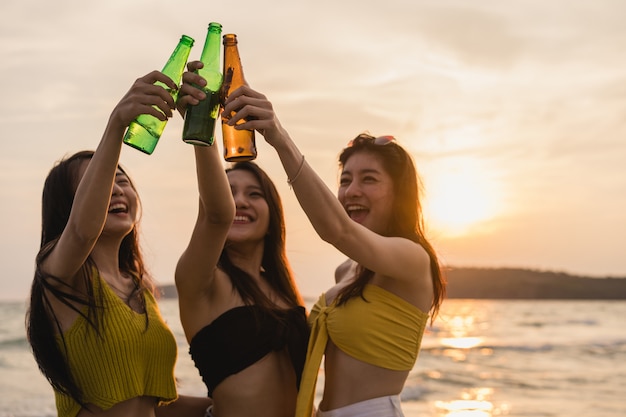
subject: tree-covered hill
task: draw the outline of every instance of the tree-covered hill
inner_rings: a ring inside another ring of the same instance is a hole
[[[626,299],[626,277],[621,278],[611,277],[585,277],[556,272],[509,268],[479,268],[453,267],[445,271],[448,282],[448,298],[493,299],[537,299],[622,300]],[[172,285],[165,285],[160,288],[163,298],[176,298],[176,288]],[[306,294],[316,298],[319,294]]]

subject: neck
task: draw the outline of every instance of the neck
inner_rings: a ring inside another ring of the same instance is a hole
[[[91,257],[96,264],[101,274],[114,277],[119,277],[121,276],[119,268],[119,253],[120,243],[116,243],[100,238],[94,247],[91,253]]]
[[[232,263],[256,279],[261,279],[262,260],[264,251],[264,244],[256,242],[254,243],[231,243],[226,246],[226,251]]]

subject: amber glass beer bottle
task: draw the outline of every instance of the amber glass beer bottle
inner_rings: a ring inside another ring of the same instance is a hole
[[[168,120],[162,121],[150,114],[141,114],[130,125],[123,139],[124,143],[133,147],[147,154],[152,154]],[[180,40],[163,69],[162,72],[170,78],[176,85],[180,85],[182,77],[189,54],[195,39],[183,34]],[[154,84],[159,85],[169,91],[175,101],[179,90],[173,91],[163,83],[157,82]]]
[[[183,130],[182,138],[184,142],[195,145],[206,146],[211,146],[214,142],[215,123],[218,116],[219,108],[219,95],[222,82],[222,75],[220,65],[221,34],[222,28],[221,24],[215,22],[211,22],[208,27],[208,31],[200,60],[205,65],[196,72],[205,79],[207,83],[202,89],[206,95],[206,98],[196,105],[192,105],[187,108]]]
[[[226,114],[222,111],[221,118],[224,149],[224,159],[230,162],[252,160],[256,158],[257,154],[254,130],[238,130],[226,123],[230,120],[231,114]],[[230,93],[243,85],[247,85],[244,76],[239,55],[237,38],[235,34],[225,34],[223,38],[224,50],[224,59],[223,68],[224,80],[222,88],[222,97],[221,102],[223,111],[223,104]],[[241,120],[238,124],[244,123]]]

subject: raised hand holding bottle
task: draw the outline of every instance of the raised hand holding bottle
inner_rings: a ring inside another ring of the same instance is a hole
[[[196,71],[200,75],[206,80],[207,84],[202,90],[206,94],[206,98],[196,105],[192,105],[188,106],[186,111],[182,137],[183,141],[190,144],[204,146],[211,146],[214,142],[215,123],[219,112],[219,94],[222,83],[222,74],[220,70],[221,24],[215,22],[211,22],[208,27],[208,31],[200,61],[203,63],[203,67]]]
[[[227,34],[223,36],[224,52],[224,80],[222,88],[222,97],[221,101],[222,111],[221,117],[222,125],[222,132],[224,147],[224,159],[227,161],[243,161],[256,159],[257,154],[254,130],[238,130],[233,126],[227,124],[230,119],[231,115],[223,113],[223,104],[230,93],[243,85],[247,85],[243,72],[238,47],[238,42],[235,34]],[[243,120],[236,124],[243,124]]]
[[[167,120],[163,121],[149,114],[142,114],[135,119],[130,125],[123,139],[124,143],[141,151],[147,154],[152,154],[165,127]],[[171,78],[176,85],[180,85],[185,66],[190,52],[194,42],[194,39],[186,35],[182,35],[181,39],[162,70],[163,74]],[[176,101],[177,91],[171,91],[171,89],[161,82],[155,82],[159,85],[168,90]]]

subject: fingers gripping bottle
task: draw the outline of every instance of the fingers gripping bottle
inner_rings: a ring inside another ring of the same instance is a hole
[[[123,140],[126,144],[150,155],[154,150],[168,120],[162,121],[150,114],[142,114],[137,117],[129,126]],[[183,34],[181,38],[162,71],[166,75],[177,85],[180,85],[183,73],[189,54],[194,42],[194,39]],[[178,90],[173,91],[164,84],[159,81],[154,84],[159,85],[169,91],[175,101]]]
[[[192,105],[187,108],[183,130],[182,138],[184,142],[195,145],[206,146],[211,146],[214,142],[215,123],[219,112],[219,94],[222,83],[222,75],[220,65],[221,33],[222,29],[221,23],[211,22],[208,27],[208,31],[204,46],[200,60],[205,65],[196,72],[203,77],[207,83],[202,90],[206,94],[206,98],[196,105]]]
[[[230,162],[252,160],[256,158],[257,154],[254,130],[236,130],[235,127],[227,124],[232,114],[226,114],[222,111],[221,118],[222,124],[222,132],[224,148],[224,159]],[[222,110],[224,102],[231,92],[243,85],[247,85],[244,76],[237,44],[238,44],[236,34],[227,34],[223,36],[224,52],[224,59],[223,68],[224,80],[222,88]],[[241,120],[238,124],[244,123]]]

